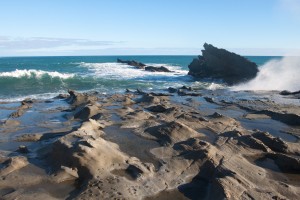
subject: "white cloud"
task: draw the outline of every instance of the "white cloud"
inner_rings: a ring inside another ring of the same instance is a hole
[[[91,40],[83,39],[79,39],[61,38],[39,37],[27,37],[29,38],[21,37],[14,37],[0,36],[0,49],[7,50],[12,50],[23,51],[21,50],[30,51],[42,49],[46,49],[50,50],[56,48],[63,48],[61,47],[68,49],[72,48],[85,47],[85,48],[90,47],[92,50],[96,47],[100,48],[98,47],[108,46],[120,43],[122,42],[106,41]]]

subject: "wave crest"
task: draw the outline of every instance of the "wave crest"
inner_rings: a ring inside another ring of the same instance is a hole
[[[45,76],[48,76],[52,78],[58,78],[65,79],[72,78],[75,76],[74,74],[62,73],[55,71],[48,71],[29,69],[28,71],[27,69],[21,70],[16,69],[15,71],[7,72],[2,72],[0,73],[0,77],[4,77],[21,78],[25,77],[30,78],[34,78],[34,77],[39,79]]]

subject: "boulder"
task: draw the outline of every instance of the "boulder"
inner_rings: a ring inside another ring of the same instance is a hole
[[[223,49],[219,49],[210,44],[204,43],[204,50],[202,50],[202,55],[192,61],[189,66],[189,75],[200,78],[209,78],[218,79],[222,80],[229,85],[231,85],[247,81],[254,78],[258,72],[258,68],[256,64],[252,62],[241,56]]]
[[[144,69],[146,65],[142,63],[132,60],[131,61],[127,61],[119,59],[117,59],[117,62],[120,63],[126,64],[132,66],[133,66],[139,69]]]

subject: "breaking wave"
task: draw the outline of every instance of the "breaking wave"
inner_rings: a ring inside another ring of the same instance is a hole
[[[169,77],[180,76],[184,76],[188,73],[187,72],[186,70],[181,70],[178,68],[180,67],[163,64],[148,64],[155,67],[162,66],[166,67],[173,72],[150,72],[143,70],[137,69],[131,66],[125,64],[117,63],[87,63],[83,62],[78,64],[80,65],[78,66],[86,68],[90,71],[92,75],[98,78],[122,79],[127,79],[140,78],[150,76],[150,77],[161,76]]]
[[[71,78],[75,76],[74,74],[62,73],[54,71],[54,72],[49,71],[37,70],[32,69],[26,70],[28,69],[20,70],[16,69],[15,71],[7,72],[2,72],[0,73],[0,77],[4,77],[21,78],[25,77],[30,78],[37,78],[39,79],[45,76],[47,76],[53,78],[57,78],[66,79]]]
[[[300,57],[285,57],[279,60],[272,60],[261,66],[258,75],[252,80],[246,83],[242,84],[232,87],[232,90],[286,90],[295,91],[300,90],[300,80],[299,76],[300,72]]]

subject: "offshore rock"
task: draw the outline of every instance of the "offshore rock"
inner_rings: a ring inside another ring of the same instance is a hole
[[[173,72],[171,71],[167,68],[162,66],[160,67],[147,66],[146,68],[145,66],[145,70],[147,71],[154,72]]]
[[[258,71],[257,65],[254,63],[241,56],[223,49],[219,49],[210,44],[204,43],[204,50],[202,50],[202,55],[192,61],[189,66],[189,75],[200,78],[208,78],[219,79],[223,80],[227,84],[231,85],[247,81],[254,78],[257,75]]]
[[[119,59],[117,59],[117,62],[120,63],[126,64],[130,66],[132,66],[138,69],[144,69],[145,71],[156,72],[173,72],[171,71],[167,68],[163,66],[157,67],[152,66],[148,66],[143,63],[133,60],[129,60],[127,61]]]
[[[120,63],[126,64],[132,66],[133,66],[139,69],[144,69],[146,65],[142,63],[132,60],[133,61],[126,61],[119,59],[117,59],[117,62]]]

